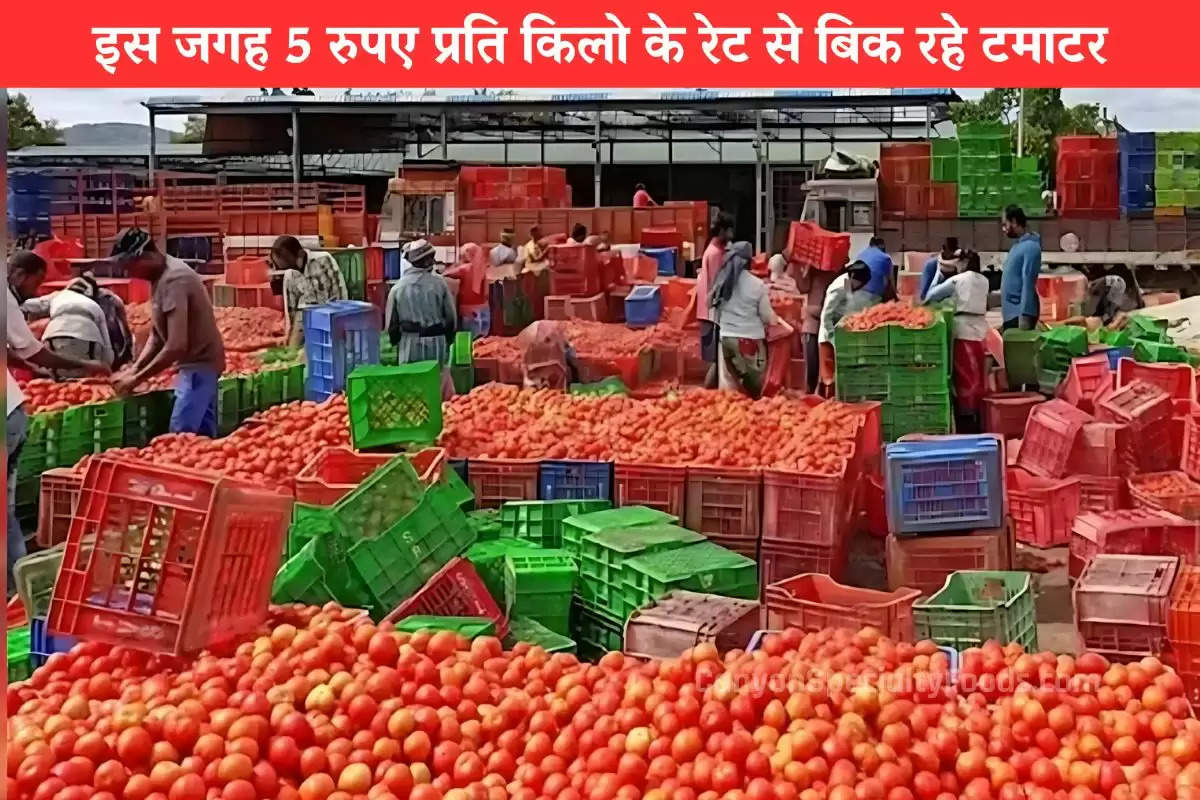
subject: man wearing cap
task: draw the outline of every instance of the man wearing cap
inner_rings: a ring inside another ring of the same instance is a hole
[[[397,357],[400,364],[424,361],[437,361],[443,366],[443,394],[453,394],[449,374],[449,346],[456,332],[458,319],[456,304],[445,279],[434,273],[435,249],[424,239],[411,242],[407,256],[412,266],[395,284],[389,294],[385,311],[385,324],[391,343],[397,347]]]
[[[184,261],[160,252],[147,232],[133,227],[121,232],[112,251],[112,259],[122,264],[131,277],[147,280],[151,285],[151,329],[148,341],[132,368],[116,378],[113,384],[118,394],[129,394],[146,380],[173,366],[179,369],[169,430],[174,433],[187,432],[216,437],[217,431],[217,383],[225,367],[225,350],[208,294],[199,276]]]
[[[337,300],[349,300],[349,294],[346,281],[335,259],[329,253],[306,250],[294,236],[284,235],[276,238],[270,256],[272,268],[283,272],[283,291],[285,319],[285,328],[288,332],[288,343],[292,346],[299,346],[303,341],[302,308],[320,305]]]

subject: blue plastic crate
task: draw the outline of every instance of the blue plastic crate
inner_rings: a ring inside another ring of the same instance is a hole
[[[676,276],[676,264],[678,256],[678,252],[677,248],[671,247],[669,248],[643,248],[640,252],[644,255],[654,258],[657,263],[657,274],[665,276]]]
[[[582,500],[598,499],[611,501],[613,497],[613,462],[602,462],[575,460],[551,461],[541,461],[539,472],[539,500]]]
[[[380,327],[377,310],[372,304],[356,301],[336,301],[304,310],[305,349],[307,358],[306,399],[318,401],[345,390],[347,376],[356,366],[380,364]]]
[[[30,651],[34,667],[40,667],[52,654],[69,651],[77,643],[76,639],[68,636],[51,634],[48,629],[46,620],[39,618],[33,618],[30,622]]]
[[[383,255],[384,280],[398,280],[401,276],[401,263],[402,265],[401,251],[399,247],[389,247],[385,246],[382,251]]]
[[[1105,351],[1107,356],[1110,370],[1117,371],[1120,359],[1125,358],[1133,358],[1133,347],[1112,347]]]
[[[662,302],[660,288],[656,285],[638,285],[633,287],[624,302],[626,326],[631,327],[645,327],[656,324],[660,321],[662,312]]]
[[[888,445],[885,452],[885,469],[887,512],[890,532],[898,534],[910,534],[961,530],[998,528],[1002,525],[1004,510],[1004,465],[1001,460],[1001,447],[996,437],[987,435],[949,437],[928,441],[901,442]]]

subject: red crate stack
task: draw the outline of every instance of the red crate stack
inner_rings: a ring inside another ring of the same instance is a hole
[[[1064,136],[1057,139],[1056,185],[1059,198],[1059,215],[1066,218],[1114,219],[1120,217],[1118,150],[1116,137],[1088,136]]]
[[[1173,407],[1171,396],[1160,387],[1140,379],[1096,399],[1097,413],[1101,420],[1127,425],[1130,429],[1132,446],[1141,472],[1164,472],[1178,466],[1179,453],[1176,442],[1171,441],[1174,432],[1172,423]]]
[[[743,468],[692,466],[687,471],[685,526],[701,533],[725,547],[752,558],[756,557],[761,530],[762,475],[760,470]]]
[[[1070,578],[1077,579],[1086,565],[1096,554],[1105,553],[1178,556],[1184,564],[1200,565],[1200,525],[1167,512],[1155,509],[1123,509],[1101,513],[1087,512],[1079,514],[1073,522],[1069,546],[1068,573]]]
[[[271,589],[292,512],[293,498],[215,475],[100,456],[89,461],[70,528],[50,609],[48,628],[57,633],[164,654],[181,655],[220,645],[256,631],[266,619]]]
[[[1175,658],[1175,666],[1184,682],[1188,697],[1193,707],[1200,705],[1200,568],[1189,566],[1180,566],[1168,609],[1167,624],[1167,633]]]
[[[577,297],[588,297],[596,295],[603,290],[600,272],[597,268],[595,247],[574,243],[560,244],[549,247],[548,261],[550,273],[550,294]]]
[[[933,219],[955,219],[958,215],[958,183],[944,182],[934,182],[929,185],[928,198],[928,218]]]
[[[1056,478],[1066,476],[1069,461],[1079,432],[1085,423],[1095,421],[1092,416],[1061,400],[1051,400],[1036,406],[1030,412],[1022,444],[1015,464],[1040,477]]]
[[[529,209],[566,207],[570,205],[564,169],[552,167],[485,167],[463,167],[459,173],[458,206],[459,210],[492,209]]]
[[[895,220],[928,218],[931,206],[931,146],[929,142],[893,142],[882,144],[879,169],[881,212],[884,219]],[[944,205],[946,196],[943,190],[939,195],[939,201]]]

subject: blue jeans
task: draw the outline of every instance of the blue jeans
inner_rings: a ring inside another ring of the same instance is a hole
[[[174,403],[170,420],[169,430],[173,433],[194,433],[216,438],[217,434],[217,385],[220,376],[216,371],[206,366],[189,365],[181,366],[175,388]]]
[[[7,415],[6,430],[7,460],[7,528],[6,597],[11,597],[15,592],[15,584],[13,574],[13,564],[26,554],[26,545],[16,513],[15,502],[17,466],[20,453],[27,436],[28,418],[24,406],[20,406]]]

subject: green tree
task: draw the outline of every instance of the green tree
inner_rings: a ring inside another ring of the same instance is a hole
[[[1056,156],[1055,138],[1059,136],[1081,134],[1107,134],[1113,131],[1112,123],[1101,118],[1099,104],[1080,104],[1068,107],[1062,102],[1062,89],[1025,89],[1024,94],[1024,133],[1023,150],[1025,155],[1038,157],[1041,167],[1053,183],[1053,166]],[[955,124],[975,122],[995,122],[1009,124],[1015,153],[1017,138],[1017,121],[1021,114],[1021,92],[1016,89],[991,89],[978,100],[951,104],[950,117]]]
[[[171,139],[172,143],[202,143],[204,139],[206,127],[206,118],[202,115],[189,115],[185,123],[183,132],[171,133]]]
[[[54,120],[39,120],[28,99],[24,94],[8,94],[7,103],[8,125],[8,149],[14,150],[33,145],[58,144],[61,140],[61,131]]]

